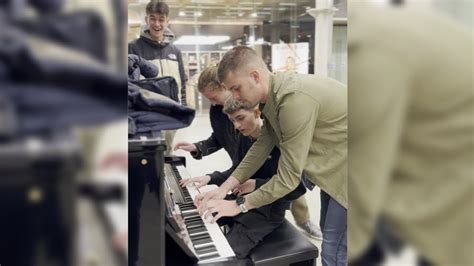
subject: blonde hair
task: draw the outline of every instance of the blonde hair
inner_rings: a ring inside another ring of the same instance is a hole
[[[221,84],[218,79],[217,76],[217,66],[211,66],[207,68],[200,74],[198,81],[198,91],[202,93],[207,90],[211,90],[214,91],[220,89],[221,89]]]

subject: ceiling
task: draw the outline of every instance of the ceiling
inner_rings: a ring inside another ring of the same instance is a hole
[[[315,0],[246,0],[242,1],[236,0],[167,0],[166,2],[170,7],[170,23],[175,25],[179,24],[206,25],[259,25],[265,22],[283,21],[294,21],[315,20],[305,10],[315,7]],[[137,26],[142,23],[145,15],[144,9],[149,0],[128,0],[129,22],[130,27]],[[334,3],[338,10],[335,15],[336,22],[343,23],[347,21],[346,0],[335,0]]]

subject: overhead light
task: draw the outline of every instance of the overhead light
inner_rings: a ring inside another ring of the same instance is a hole
[[[174,44],[181,45],[190,45],[194,44],[203,45],[213,45],[222,42],[230,40],[230,36],[222,36],[218,35],[214,36],[206,36],[200,35],[202,36],[188,35],[184,35],[180,37],[174,42]]]
[[[279,3],[280,6],[296,6],[296,3],[292,3],[282,2],[284,3]]]
[[[257,17],[258,16],[257,12],[252,12],[250,16],[253,17]]]
[[[244,2],[239,2],[240,5],[261,5],[264,3],[260,2],[250,2],[246,1]]]
[[[186,13],[183,11],[179,11],[179,16],[186,16]]]
[[[198,11],[199,12],[195,12],[194,15],[196,17],[201,17],[202,16],[202,12]]]
[[[245,14],[243,12],[239,12],[238,15],[240,17],[241,17]]]

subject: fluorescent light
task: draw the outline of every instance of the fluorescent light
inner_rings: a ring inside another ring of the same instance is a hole
[[[199,12],[195,12],[194,15],[194,16],[199,17],[203,16],[202,15],[202,12],[198,11]]]
[[[186,13],[183,11],[179,11],[179,16],[186,16]]]
[[[255,12],[253,12],[253,14],[252,12],[250,16],[252,17],[256,17],[259,15]]]
[[[206,36],[184,35],[180,37],[174,42],[174,44],[181,45],[190,45],[194,44],[203,45],[213,45],[222,42],[230,40],[230,36]]]
[[[280,6],[296,6],[296,3],[290,3],[282,2],[284,3],[279,3]]]

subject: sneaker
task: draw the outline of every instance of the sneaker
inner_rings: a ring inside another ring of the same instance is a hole
[[[308,235],[312,238],[317,240],[321,240],[323,239],[321,230],[312,222],[310,221],[307,222],[302,224],[298,224],[298,228],[299,227]]]

